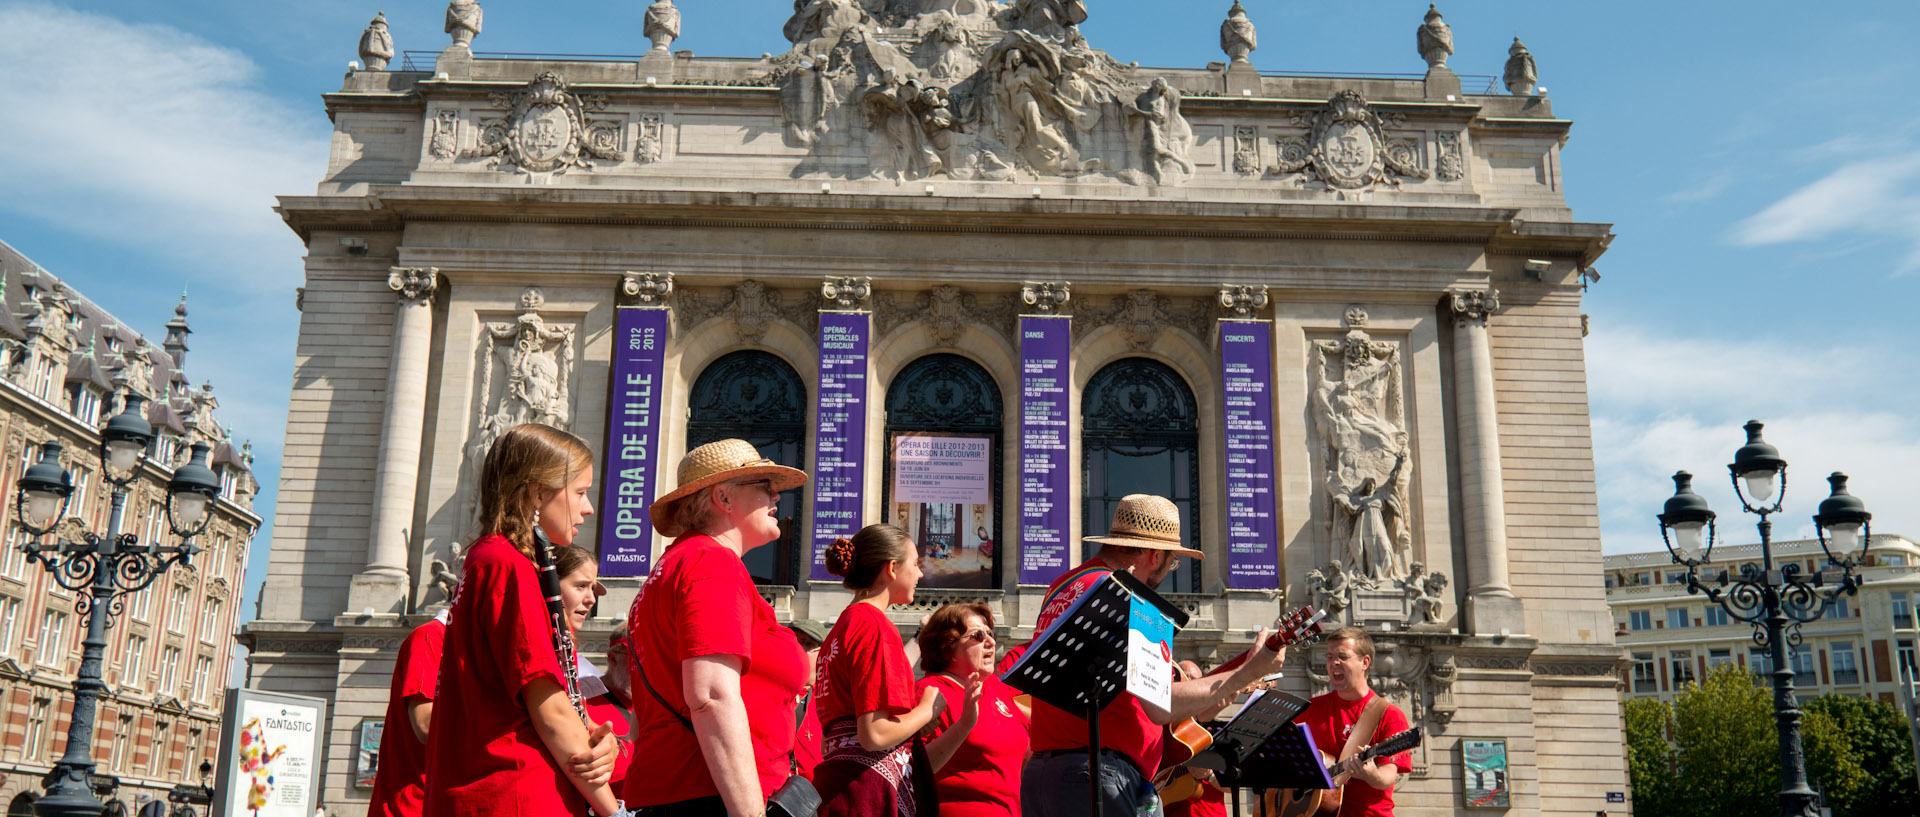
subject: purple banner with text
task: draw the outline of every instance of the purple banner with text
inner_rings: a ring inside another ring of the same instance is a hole
[[[667,333],[670,315],[666,308],[618,308],[616,312],[608,429],[604,462],[604,491],[599,510],[602,516],[599,540],[601,577],[637,577],[649,574],[654,532],[647,510],[658,490],[656,466],[662,414],[661,387],[663,383]]]
[[[1262,321],[1223,321],[1219,324],[1224,396],[1229,571],[1228,586],[1234,589],[1272,589],[1278,583],[1278,553],[1274,461],[1272,393],[1272,324]]]
[[[1070,554],[1069,523],[1071,506],[1068,435],[1071,338],[1071,319],[1064,317],[1021,317],[1020,322],[1021,373],[1020,562],[1019,584],[1047,585],[1066,571]]]
[[[812,480],[814,488],[811,579],[828,580],[833,578],[825,569],[824,550],[838,537],[850,537],[863,526],[863,471],[865,462],[869,313],[821,312],[820,317],[817,443]]]

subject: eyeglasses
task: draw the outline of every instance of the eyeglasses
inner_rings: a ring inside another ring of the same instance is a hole
[[[991,632],[984,630],[975,630],[965,634],[962,638],[963,641],[977,643],[981,643],[989,640],[992,636]]]

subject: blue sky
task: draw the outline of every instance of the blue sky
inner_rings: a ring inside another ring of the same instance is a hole
[[[1615,223],[1618,235],[1586,304],[1594,326],[1588,345],[1604,546],[1609,553],[1659,547],[1651,516],[1671,490],[1665,476],[1682,467],[1698,474],[1731,542],[1752,541],[1723,476],[1746,418],[1761,418],[1793,467],[1783,535],[1806,534],[1828,471],[1847,470],[1883,532],[1920,536],[1920,414],[1920,345],[1912,328],[1920,294],[1920,114],[1910,80],[1920,72],[1920,3],[1779,3],[1444,3],[1462,74],[1498,74],[1513,36],[1529,44],[1558,115],[1576,122],[1564,155],[1566,191],[1579,220]],[[0,62],[16,69],[0,90],[0,236],[151,337],[157,337],[179,290],[189,288],[196,332],[187,374],[214,382],[236,436],[254,441],[264,491],[256,505],[271,521],[293,350],[301,245],[270,210],[273,195],[311,192],[323,168],[330,130],[318,96],[336,88],[366,21],[384,7],[400,50],[438,51],[444,4],[150,0],[56,3],[0,1]],[[1252,59],[1262,71],[1419,72],[1413,33],[1424,11],[1418,2],[1304,3],[1248,0],[1263,43]],[[640,54],[644,1],[488,0],[479,51]],[[1089,40],[1126,62],[1189,67],[1220,59],[1216,31],[1230,1],[1090,0]],[[787,47],[780,34],[791,0],[684,0],[681,48],[712,56],[753,56]],[[250,612],[271,529],[257,539],[246,594]]]

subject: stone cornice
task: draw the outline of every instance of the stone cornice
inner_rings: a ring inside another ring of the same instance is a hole
[[[852,193],[839,194],[560,188],[493,188],[381,185],[365,196],[284,196],[276,209],[303,241],[319,230],[394,231],[411,222],[531,223],[630,226],[1035,235],[1130,238],[1377,241],[1480,244],[1504,252],[1546,252],[1596,258],[1612,235],[1610,224],[1524,221],[1516,208],[1431,206],[1427,205],[1090,198],[991,196],[938,197]]]

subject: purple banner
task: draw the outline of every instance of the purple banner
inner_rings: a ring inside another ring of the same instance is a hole
[[[1024,317],[1020,318],[1021,377],[1021,419],[1020,562],[1019,584],[1047,585],[1066,571],[1070,552],[1069,525],[1071,505],[1068,434],[1069,406],[1069,359],[1071,352],[1071,319],[1063,317]]]
[[[624,307],[616,310],[608,429],[604,462],[604,491],[599,510],[602,516],[599,540],[600,574],[604,577],[637,577],[649,574],[654,530],[646,510],[659,490],[656,477],[662,408],[661,394],[669,317],[668,309]]]
[[[868,331],[870,316],[866,313],[822,312],[820,318],[817,444],[812,475],[814,488],[811,579],[831,580],[824,563],[824,550],[835,538],[851,536],[863,526],[863,476],[866,436]]]
[[[1228,587],[1235,589],[1272,589],[1278,585],[1278,553],[1273,442],[1271,323],[1260,321],[1221,321],[1220,328],[1224,397],[1229,570]]]

